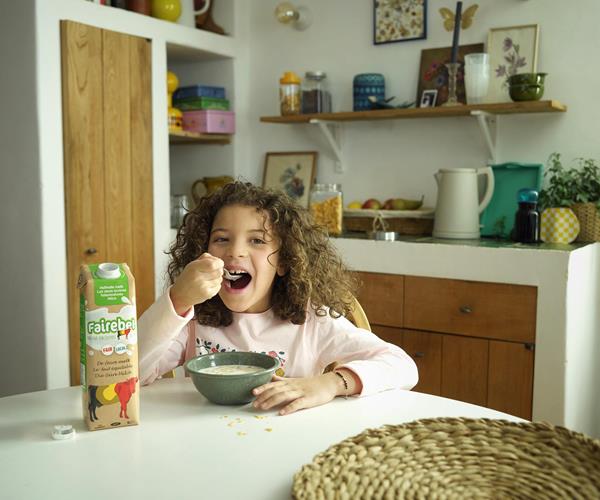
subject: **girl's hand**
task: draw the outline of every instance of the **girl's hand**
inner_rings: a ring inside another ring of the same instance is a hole
[[[216,295],[220,290],[223,278],[223,274],[224,262],[220,259],[211,255],[208,253],[204,253],[197,259],[187,264],[170,289],[170,297],[175,310],[178,314],[183,316],[188,310],[196,304],[202,303]]]
[[[286,378],[274,376],[271,382],[254,389],[253,393],[256,397],[254,407],[266,410],[276,406],[285,405],[279,412],[280,415],[290,414],[298,410],[314,407],[327,403],[339,395],[348,395],[354,393],[348,391],[344,386],[340,377],[334,373],[330,372],[319,376],[307,378]],[[343,375],[347,378],[353,377],[346,375],[346,370]]]

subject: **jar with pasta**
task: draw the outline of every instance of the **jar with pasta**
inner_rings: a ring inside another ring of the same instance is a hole
[[[301,92],[300,87],[301,79],[293,72],[285,72],[280,79],[280,112],[282,116],[291,115],[297,115],[301,113]]]
[[[325,227],[330,235],[339,236],[342,232],[342,221],[343,211],[342,192],[340,184],[315,184],[311,192],[310,201],[310,210],[313,217],[317,223]]]

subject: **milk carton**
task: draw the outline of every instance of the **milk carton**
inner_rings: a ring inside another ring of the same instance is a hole
[[[137,324],[134,280],[127,264],[102,263],[81,266],[78,286],[80,290],[80,341],[81,381],[83,392],[83,407],[84,419],[90,431],[139,424],[139,398]]]

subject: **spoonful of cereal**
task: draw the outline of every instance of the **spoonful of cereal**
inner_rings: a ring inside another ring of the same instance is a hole
[[[224,269],[224,277],[229,280],[234,281],[238,280],[239,279],[244,275],[240,274],[231,274],[225,267]]]

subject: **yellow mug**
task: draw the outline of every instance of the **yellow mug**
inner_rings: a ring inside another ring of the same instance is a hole
[[[229,176],[219,176],[217,177],[206,177],[196,180],[192,186],[192,197],[195,203],[198,204],[200,199],[201,198],[212,193],[227,184],[235,180]]]

